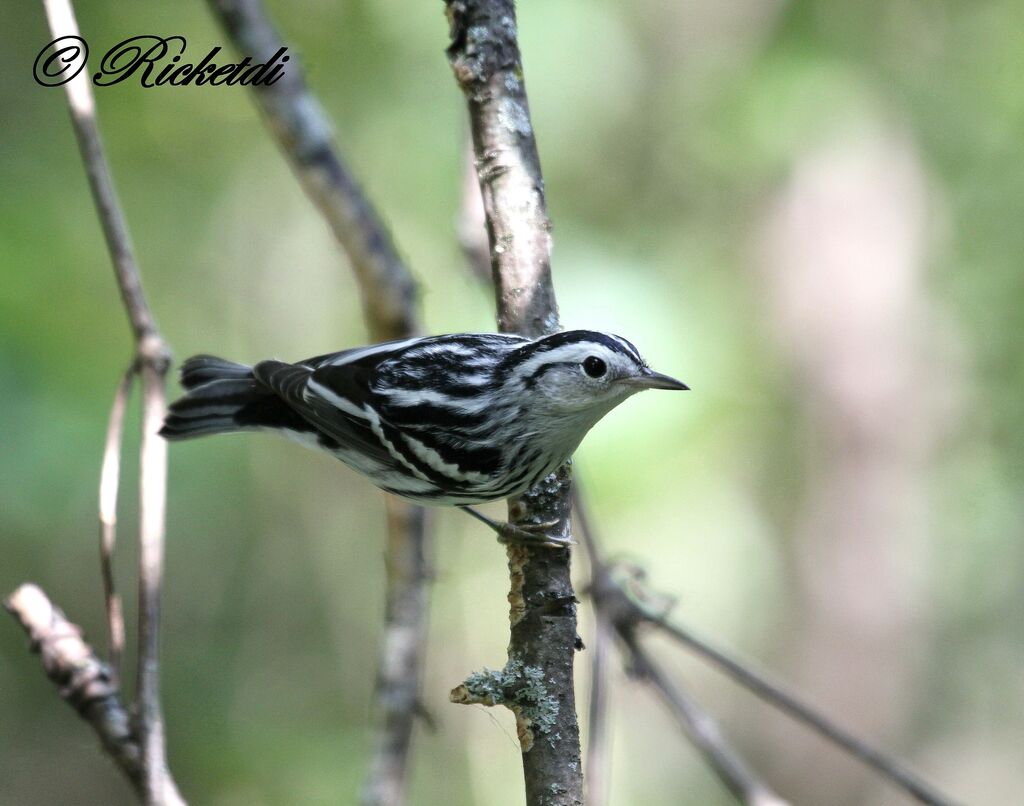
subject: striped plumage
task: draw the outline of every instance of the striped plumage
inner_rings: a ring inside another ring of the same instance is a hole
[[[383,489],[420,503],[463,506],[521,494],[568,459],[592,425],[628,396],[644,388],[686,389],[682,383],[649,370],[634,346],[619,336],[577,329],[534,340],[504,334],[459,334],[397,341],[319,356],[294,364],[271,360],[249,367],[209,356],[192,357],[182,366],[181,381],[187,393],[172,405],[161,434],[171,440],[217,433],[251,430],[277,431],[299,442],[326,450]]]

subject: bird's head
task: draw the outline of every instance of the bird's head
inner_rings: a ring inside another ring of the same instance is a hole
[[[587,428],[628,397],[645,389],[685,390],[690,388],[678,380],[651,370],[632,343],[619,336],[591,331],[575,330],[553,334],[524,346],[516,369],[527,391],[546,414],[590,421]]]

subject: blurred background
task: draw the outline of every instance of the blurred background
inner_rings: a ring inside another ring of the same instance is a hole
[[[654,366],[691,384],[688,395],[641,395],[613,413],[588,437],[577,459],[608,552],[648,566],[653,587],[678,599],[675,617],[772,669],[841,721],[905,758],[962,802],[1016,803],[1024,792],[1024,405],[1024,92],[1024,5],[1014,0],[809,0],[523,1],[520,10],[521,45],[555,233],[554,273],[564,324],[620,332],[639,345]],[[171,763],[183,791],[196,804],[329,804],[353,800],[369,759],[372,690],[383,604],[382,498],[332,459],[268,437],[243,435],[172,446],[162,666]],[[38,581],[101,648],[105,644],[96,542],[96,494],[102,441],[113,389],[130,355],[129,334],[60,91],[36,86],[29,67],[49,36],[40,4],[6,6],[0,60],[0,592]],[[366,342],[357,293],[345,260],[264,130],[245,88],[153,88],[130,82],[96,91],[103,133],[153,308],[178,359],[207,350],[244,361],[299,358]],[[268,6],[337,124],[339,142],[418,276],[429,331],[493,330],[493,298],[468,272],[455,235],[462,181],[466,113],[443,52],[448,36],[441,2],[306,0],[301,10],[279,0]],[[424,699],[439,727],[416,734],[413,804],[518,804],[523,800],[513,721],[506,711],[449,706],[446,693],[471,670],[504,664],[507,632],[505,557],[489,533],[459,512],[437,515],[436,570]],[[0,622],[0,803],[130,804],[134,798],[87,728],[55,695],[14,621]],[[798,804],[904,804],[902,795],[677,649],[653,640],[658,656],[687,682],[776,789]],[[613,804],[731,803],[652,696],[618,670],[614,678]],[[227,43],[203,4],[79,3],[79,24],[95,55],[133,34],[185,35],[191,56]],[[118,571],[133,625],[135,442],[128,442]]]

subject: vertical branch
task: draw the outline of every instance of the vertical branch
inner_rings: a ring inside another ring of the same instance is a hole
[[[350,262],[360,289],[364,315],[372,341],[414,337],[419,331],[416,284],[384,224],[341,157],[328,116],[307,86],[300,66],[292,55],[286,71],[272,86],[252,86],[257,105],[304,191],[319,210]],[[430,572],[430,549],[424,510],[387,495],[388,535],[386,550],[387,584],[384,631],[378,674],[377,699],[378,723],[370,767],[361,800],[369,806],[397,806],[405,801],[413,725],[420,710],[420,687],[425,661]],[[285,46],[259,0],[209,0],[209,6],[238,50],[258,61],[266,61]]]
[[[168,366],[167,357],[147,359],[140,353],[142,392],[142,440],[140,452],[140,497],[139,608],[139,653],[136,699],[138,730],[145,776],[147,802],[162,804],[181,802],[167,768],[164,724],[159,695],[159,625],[164,556],[166,501],[167,443],[158,435],[166,414],[165,376]]]
[[[467,98],[476,166],[486,216],[500,330],[537,338],[560,328],[550,269],[550,228],[537,149],[531,124],[518,43],[513,0],[446,0],[451,39],[448,55],[457,81]],[[532,693],[521,688],[519,693],[543,700],[547,710],[516,708],[528,804],[582,804],[582,778],[578,727],[573,686],[574,655],[577,644],[575,594],[570,579],[570,550],[509,546],[508,552],[510,575],[511,634],[504,682],[522,686],[536,684]],[[514,521],[557,522],[562,535],[569,536],[570,472],[568,464],[509,507]]]
[[[491,248],[491,261],[496,297],[499,330],[536,338],[559,330],[558,311],[550,273],[551,225],[547,211],[539,158],[531,123],[518,45],[514,3],[510,0],[446,0],[452,42],[447,52],[457,81],[467,97],[477,173],[482,194]]]
[[[613,631],[602,611],[595,610],[595,628],[592,643],[589,647],[591,654],[591,687],[588,711],[588,737],[585,768],[587,806],[605,806],[609,801],[610,734],[608,728],[608,709],[610,674],[608,659],[610,653]]]
[[[471,274],[478,281],[492,286],[491,258],[486,219],[476,167],[472,142],[469,142],[465,150],[460,205],[455,224],[457,238]]]
[[[113,559],[116,543],[117,504],[120,478],[120,467],[125,411],[136,373],[134,363],[124,375],[117,388],[111,410],[105,442],[101,471],[99,494],[100,546],[101,566],[108,631],[108,659],[112,682],[119,686],[121,675],[121,661],[124,643],[124,623],[121,597],[116,590],[113,566]]]
[[[640,644],[637,629],[649,616],[630,598],[616,579],[612,567],[603,558],[580,491],[576,489],[574,493],[574,506],[581,540],[590,568],[591,583],[587,591],[591,598],[599,628],[613,632],[619,640],[628,670],[632,675],[649,684],[661,698],[670,713],[722,783],[740,802],[752,806],[787,806],[787,802],[779,797],[750,767],[724,736],[715,719],[682,687],[674,684]],[[598,728],[603,723],[604,715],[592,707],[591,718],[599,713]],[[588,775],[591,759],[588,755]]]
[[[142,379],[143,428],[140,465],[139,653],[135,733],[141,754],[143,794],[147,803],[171,804],[183,802],[167,769],[164,729],[159,696],[159,618],[163,565],[166,486],[166,444],[157,435],[163,419],[165,407],[164,379],[169,365],[169,356],[144,295],[126,223],[117,195],[98,129],[87,68],[82,70],[65,85],[72,123],[113,264],[117,282],[135,339],[135,362]],[[70,0],[43,0],[53,37],[78,36],[78,30]]]

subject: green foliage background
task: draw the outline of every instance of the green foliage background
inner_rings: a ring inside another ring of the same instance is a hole
[[[793,678],[854,725],[872,731],[871,704],[844,698],[844,677],[816,677],[789,650],[805,626],[793,530],[815,476],[819,422],[806,411],[804,381],[773,333],[764,277],[754,268],[766,209],[807,153],[864,128],[901,133],[927,181],[929,218],[922,299],[942,316],[918,334],[940,362],[921,390],[922,400],[958,400],[918,472],[925,494],[924,550],[913,555],[920,594],[900,640],[880,643],[865,662],[882,671],[912,647],[914,674],[880,740],[971,803],[1009,803],[1024,790],[1023,588],[1024,336],[1024,5],[1017,2],[761,0],[611,3],[605,0],[523,1],[519,21],[528,85],[555,231],[555,277],[565,325],[621,331],[642,348],[653,366],[688,381],[691,394],[641,396],[608,417],[587,440],[578,461],[609,549],[648,566],[653,586],[678,598],[679,617]],[[164,628],[164,686],[172,767],[187,797],[199,805],[351,802],[368,759],[372,688],[382,610],[382,502],[366,483],[329,459],[270,438],[241,436],[172,447]],[[102,437],[113,388],[130,354],[128,333],[60,91],[37,87],[28,69],[48,37],[41,5],[8,3],[0,40],[0,592],[35,580],[103,646],[95,502]],[[242,88],[142,88],[130,82],[96,91],[103,133],[154,311],[178,359],[202,350],[241,360],[302,357],[365,342],[357,295],[345,261],[290,175]],[[441,3],[309,1],[269,6],[335,121],[344,150],[421,281],[426,323],[432,332],[493,329],[493,301],[467,272],[453,232],[460,196],[465,112],[444,56],[447,31]],[[417,734],[413,804],[519,804],[519,763],[509,714],[449,706],[446,692],[474,668],[502,665],[506,638],[504,554],[470,518],[439,512],[426,702],[439,728]],[[0,623],[0,803],[131,803],[130,793],[74,714],[55,697],[14,623]],[[777,787],[798,802],[897,803],[899,797],[819,743],[795,745],[782,720],[667,646],[664,655]],[[730,802],[654,701],[620,674],[616,677],[613,803]],[[227,43],[203,5],[89,0],[76,9],[95,61],[108,46],[136,34],[184,35],[192,56]],[[118,568],[126,596],[133,576],[134,460],[128,450]],[[826,797],[810,782],[821,763],[845,774]],[[872,536],[898,548],[905,534]]]

